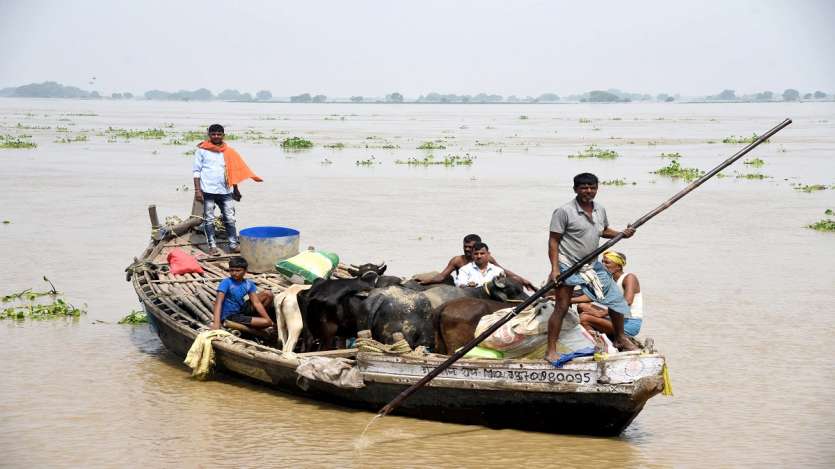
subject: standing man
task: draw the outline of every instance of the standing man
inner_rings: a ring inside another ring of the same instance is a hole
[[[576,195],[574,199],[554,211],[551,219],[548,252],[551,268],[550,279],[555,279],[564,271],[598,248],[600,238],[612,238],[620,233],[609,226],[606,211],[600,204],[593,202],[598,190],[598,178],[590,173],[582,173],[574,177],[573,189]],[[624,334],[624,317],[630,317],[630,309],[621,292],[608,272],[600,262],[595,259],[591,263],[584,265],[580,271],[568,278],[556,288],[556,302],[555,309],[548,323],[548,341],[545,359],[552,363],[558,359],[557,344],[563,318],[567,311],[575,285],[580,287],[585,295],[608,308],[614,331],[614,344],[621,350],[636,350],[635,346]],[[634,234],[635,229],[628,227],[623,231],[624,237],[629,238]]]
[[[465,265],[458,270],[458,274],[455,280],[455,285],[459,287],[480,287],[491,280],[498,276],[504,275],[505,271],[501,268],[489,262],[491,257],[488,246],[482,242],[478,242],[472,248],[472,255],[473,261]]]
[[[208,140],[201,142],[195,152],[193,167],[193,175],[195,191],[195,200],[204,203],[203,218],[209,253],[217,257],[224,254],[217,246],[215,237],[214,218],[215,205],[219,208],[228,239],[230,252],[240,252],[235,222],[235,202],[241,200],[238,184],[249,177],[259,183],[263,180],[250,170],[238,153],[224,142],[224,128],[219,124],[212,124],[208,129]]]

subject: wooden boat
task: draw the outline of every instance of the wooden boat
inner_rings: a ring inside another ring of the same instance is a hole
[[[662,391],[664,357],[649,350],[598,357],[579,357],[558,370],[543,360],[513,360],[461,359],[402,404],[395,413],[409,416],[501,428],[513,428],[562,433],[618,435],[634,420],[648,399]],[[394,354],[353,349],[293,354],[282,353],[278,348],[241,337],[232,337],[227,340],[213,342],[217,371],[253,379],[280,391],[347,406],[376,411],[444,360],[446,356],[429,353]],[[183,358],[198,334],[208,328],[215,288],[222,278],[228,257],[210,257],[200,249],[206,239],[197,228],[200,219],[193,217],[186,221],[157,231],[147,248],[128,269],[128,276],[164,347]],[[342,387],[327,380],[313,379],[297,374],[297,366],[314,358],[341,359],[357,370],[360,378],[359,387]],[[206,274],[186,274],[175,278],[165,272],[167,253],[175,248],[183,249],[198,258]],[[261,288],[281,290],[291,284],[278,273],[246,274]],[[152,209],[152,225],[159,225]],[[200,213],[196,206],[192,213]]]

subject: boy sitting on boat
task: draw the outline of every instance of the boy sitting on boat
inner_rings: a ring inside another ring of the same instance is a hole
[[[244,278],[248,267],[247,261],[242,257],[236,256],[229,259],[229,277],[221,281],[217,289],[217,295],[213,310],[213,316],[212,329],[220,329],[223,321],[230,320],[257,329],[266,329],[273,326],[273,321],[268,314],[264,305],[271,305],[273,301],[273,293],[267,289],[258,293],[255,282]],[[245,300],[248,295],[249,301]]]

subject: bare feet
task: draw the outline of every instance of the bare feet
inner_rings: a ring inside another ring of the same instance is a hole
[[[209,248],[208,253],[210,256],[219,257],[223,256],[225,254],[222,250],[217,247],[211,247],[213,248]]]
[[[619,351],[636,351],[640,349],[635,345],[630,339],[625,336],[621,336],[614,341],[614,345],[616,346]]]
[[[557,352],[553,352],[553,353],[550,352],[545,354],[545,360],[549,362],[550,363],[552,363],[560,358],[561,355]]]

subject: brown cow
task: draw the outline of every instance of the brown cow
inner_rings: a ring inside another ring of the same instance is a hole
[[[474,334],[480,320],[484,316],[504,308],[512,307],[519,303],[509,303],[490,300],[465,297],[446,302],[433,312],[433,319],[435,323],[435,345],[434,352],[442,354],[450,354],[474,338]]]

